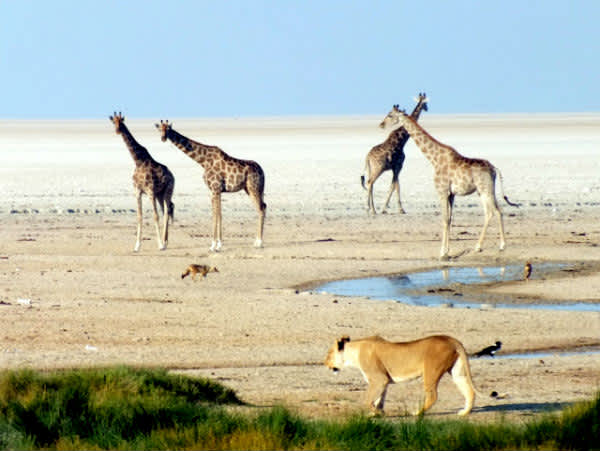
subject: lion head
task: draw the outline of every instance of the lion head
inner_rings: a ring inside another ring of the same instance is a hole
[[[334,342],[334,343],[330,348],[327,354],[324,364],[330,369],[337,373],[344,364],[344,348],[346,343],[350,341],[350,336],[343,336]]]

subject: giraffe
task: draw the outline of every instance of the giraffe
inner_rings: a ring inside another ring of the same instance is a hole
[[[168,242],[168,232],[169,218],[173,221],[174,213],[174,205],[171,200],[174,188],[174,176],[167,167],[154,160],[147,150],[136,141],[124,123],[125,119],[122,115],[115,112],[109,119],[115,126],[116,133],[121,135],[135,163],[135,168],[133,176],[133,182],[137,203],[137,237],[134,252],[138,252],[141,246],[142,214],[142,193],[148,195],[152,205],[159,250],[165,250]],[[156,204],[157,200],[163,214],[163,232],[161,238],[158,213]]]
[[[432,165],[434,170],[434,185],[439,197],[442,210],[443,231],[440,255],[440,260],[448,260],[449,244],[449,236],[452,212],[455,196],[469,195],[476,191],[479,195],[484,211],[484,225],[478,241],[475,247],[475,251],[480,251],[490,219],[493,215],[497,213],[500,236],[500,250],[505,249],[505,239],[502,214],[497,203],[495,193],[495,185],[496,173],[500,178],[502,193],[505,200],[509,205],[517,207],[520,205],[510,202],[503,192],[502,181],[502,176],[499,169],[486,160],[469,158],[462,156],[452,147],[442,144],[426,132],[416,121],[395,105],[381,123],[379,127],[384,128],[399,123],[403,126]]]
[[[264,173],[259,164],[253,161],[237,159],[228,155],[217,146],[206,145],[192,140],[173,130],[171,122],[161,120],[160,124],[154,124],[160,132],[162,141],[170,140],[173,144],[204,168],[204,181],[211,192],[212,204],[213,236],[210,251],[219,251],[222,246],[222,227],[221,194],[227,192],[236,192],[244,189],[253,201],[259,213],[258,229],[254,247],[263,247],[263,234],[266,205],[263,201],[265,180]]]
[[[401,201],[398,177],[403,165],[405,159],[404,146],[410,137],[404,128],[401,126],[391,132],[385,141],[373,147],[369,152],[365,160],[365,166],[364,173],[361,177],[362,186],[368,191],[367,200],[367,208],[370,213],[376,214],[373,197],[373,186],[375,182],[382,173],[388,170],[392,170],[392,179],[390,189],[382,213],[386,213],[392,195],[395,189],[398,198],[399,212],[405,214]],[[428,100],[425,93],[420,93],[416,99],[417,103],[411,115],[417,121],[422,111],[428,111]]]

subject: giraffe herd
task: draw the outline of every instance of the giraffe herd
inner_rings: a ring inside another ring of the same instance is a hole
[[[434,172],[434,185],[438,195],[442,211],[442,221],[443,229],[440,259],[445,260],[449,259],[449,236],[453,204],[456,196],[465,196],[477,191],[482,203],[484,211],[484,225],[479,239],[475,247],[475,251],[481,251],[482,243],[491,217],[496,214],[498,218],[500,237],[500,250],[505,249],[505,239],[502,215],[497,203],[495,195],[495,184],[496,174],[499,174],[502,188],[502,179],[500,171],[487,160],[468,158],[461,155],[453,148],[439,142],[428,133],[417,123],[415,119],[407,115],[405,111],[399,109],[396,104],[379,126],[383,128],[400,123],[433,166]],[[511,203],[503,193],[504,200],[511,206],[518,206],[518,204]]]
[[[498,218],[501,251],[506,247],[502,216],[495,197],[495,180],[498,173],[502,185],[502,177],[499,169],[486,160],[464,157],[451,147],[441,143],[432,137],[417,121],[422,111],[428,111],[428,100],[426,94],[421,92],[416,100],[417,104],[410,116],[396,104],[379,125],[383,129],[394,127],[385,141],[370,150],[365,160],[365,170],[361,180],[362,185],[367,191],[367,210],[371,215],[376,213],[373,198],[373,184],[384,171],[392,170],[392,181],[382,213],[386,213],[392,194],[397,192],[399,213],[405,214],[401,201],[398,177],[405,159],[404,146],[411,137],[434,168],[434,185],[439,197],[442,214],[442,244],[439,258],[446,261],[449,257],[449,236],[454,197],[478,193],[484,209],[484,226],[474,250],[480,251],[490,220],[495,213]],[[156,126],[163,142],[169,141],[204,168],[204,180],[211,193],[213,230],[210,251],[218,252],[222,247],[222,225],[221,194],[243,190],[248,194],[257,209],[259,217],[254,247],[262,247],[266,205],[264,201],[265,174],[260,165],[254,161],[234,158],[216,146],[207,145],[191,139],[175,131],[170,122],[161,120]],[[137,142],[125,125],[121,112],[108,117],[115,126],[116,133],[121,135],[135,163],[133,182],[137,203],[137,234],[134,252],[139,251],[141,243],[142,215],[142,195],[147,194],[152,206],[159,250],[166,250],[168,239],[168,226],[174,215],[174,205],[171,200],[174,188],[174,176],[168,168],[154,160],[147,150]],[[161,235],[157,202],[163,215],[163,229]],[[503,194],[505,201],[511,206],[520,206],[513,203]]]
[[[393,191],[397,192],[399,211],[403,215],[405,212],[401,203],[399,182],[398,177],[403,165],[405,159],[404,146],[408,140],[409,136],[404,127],[399,127],[391,132],[388,137],[384,142],[373,147],[369,152],[365,161],[365,175],[361,176],[361,181],[363,188],[367,189],[368,193],[367,200],[367,208],[370,213],[376,214],[373,198],[373,186],[375,182],[382,173],[388,170],[392,170],[392,181],[385,205],[381,213],[386,213]],[[425,93],[420,93],[416,101],[418,102],[410,116],[417,121],[422,111],[428,111],[427,100]]]

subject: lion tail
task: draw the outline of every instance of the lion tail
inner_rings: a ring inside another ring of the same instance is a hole
[[[460,415],[467,415],[472,409],[474,402],[476,393],[480,394],[474,386],[468,356],[464,347],[459,341],[456,349],[458,356],[457,360],[452,368],[451,373],[453,380],[465,398],[465,407],[457,413]]]
[[[468,354],[465,349],[461,343],[460,349],[456,349],[459,354],[459,360],[460,358],[462,363],[465,370],[465,376],[468,380],[470,386],[475,393],[479,396],[485,397],[486,395],[477,389],[473,383],[471,370],[470,367],[469,358],[473,357]]]

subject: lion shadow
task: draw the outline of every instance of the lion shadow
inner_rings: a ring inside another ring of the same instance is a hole
[[[510,403],[494,405],[490,405],[475,407],[472,410],[473,413],[496,412],[508,412],[512,411],[517,412],[526,412],[528,411],[534,413],[547,412],[551,412],[564,409],[574,404],[570,402],[548,402],[544,403],[524,402],[522,403]]]
[[[557,412],[575,404],[571,402],[552,402],[542,403],[524,402],[522,403],[511,403],[492,405],[488,405],[473,407],[470,414],[497,412],[495,413],[527,412],[533,414]],[[456,410],[445,410],[425,413],[425,417],[437,417],[444,418],[448,416],[456,415]],[[396,417],[401,418],[416,417],[404,410],[402,411],[390,412],[386,414],[386,417]]]

